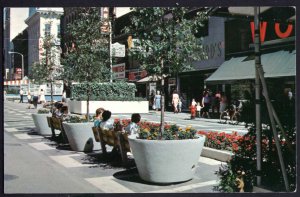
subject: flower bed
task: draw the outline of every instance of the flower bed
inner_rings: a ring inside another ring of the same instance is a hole
[[[237,132],[232,132],[234,133],[230,134],[223,132],[211,132],[199,131],[196,133],[201,134],[206,136],[206,140],[204,146],[211,148],[222,150],[225,150],[234,152],[238,151],[239,147],[238,142],[239,144],[239,141],[243,140],[243,136],[238,135]]]
[[[146,121],[142,121],[138,123],[140,130],[138,138],[140,139],[155,140],[159,139],[166,140],[173,140],[192,139],[196,139],[195,134],[198,132],[190,126],[187,126],[184,130],[183,128],[176,125],[172,124],[165,123],[164,132],[163,136],[160,136],[160,131],[159,133],[160,125],[159,123],[148,122]],[[130,123],[130,119],[125,119],[121,120],[119,119],[115,119],[114,122],[114,126],[115,130],[119,130],[123,127],[125,127]],[[203,134],[198,133],[201,135]]]

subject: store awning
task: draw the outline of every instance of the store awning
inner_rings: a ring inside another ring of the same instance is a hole
[[[151,75],[153,76],[148,76],[143,78],[143,79],[138,80],[136,83],[140,83],[153,82],[159,81],[161,78],[160,76],[156,75]],[[165,73],[163,76],[164,78],[168,76],[169,75],[165,75]]]
[[[246,56],[244,57],[231,58],[230,60],[226,61],[209,77],[204,81],[207,83],[230,83],[237,80],[241,80],[254,79],[255,77],[255,62],[254,57],[248,57]],[[296,76],[296,52],[295,50],[291,52],[282,50],[275,52],[261,55],[261,61],[265,74],[263,75],[267,78],[285,77],[292,76]]]

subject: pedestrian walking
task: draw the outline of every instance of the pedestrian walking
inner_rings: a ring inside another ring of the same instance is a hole
[[[181,112],[182,110],[182,100],[183,100],[181,96],[180,96],[178,104],[178,112]]]
[[[196,108],[196,116],[200,118],[201,116],[201,107],[202,109],[200,102],[198,102]]]
[[[3,95],[4,93],[4,101],[6,101],[6,99],[7,93],[5,89]]]
[[[207,91],[205,91],[203,96],[202,101],[203,111],[202,116],[203,118],[206,114],[207,118],[210,118],[209,113],[209,112],[211,101],[209,94],[209,92]]]
[[[174,90],[172,96],[172,103],[174,111],[174,113],[178,113],[179,110],[178,109],[179,99],[180,101],[179,96],[177,92],[177,90]]]
[[[225,94],[223,93],[221,94],[220,103],[220,107],[219,112],[221,113],[225,111],[227,107],[227,98]]]
[[[26,108],[30,109],[31,107],[32,101],[32,97],[30,91],[28,91],[27,97],[28,103],[28,107]]]
[[[36,91],[34,91],[34,93],[32,101],[35,109],[37,109],[38,100],[39,96],[38,98],[38,92]]]
[[[62,94],[62,102],[66,103],[67,101],[66,95],[66,91],[64,90]]]
[[[41,89],[39,95],[39,102],[41,103],[45,103],[46,101],[45,97],[45,93],[44,93],[43,89]]]
[[[161,98],[160,91],[157,91],[157,93],[154,98],[154,103],[156,111],[160,110],[161,108]]]
[[[190,105],[191,119],[195,119],[196,115],[196,108],[197,104],[195,100],[196,99],[192,99],[191,105]]]
[[[19,103],[23,103],[23,95],[24,93],[23,88],[21,88],[19,93],[20,95],[20,99]]]

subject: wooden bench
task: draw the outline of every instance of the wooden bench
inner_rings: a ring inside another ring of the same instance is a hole
[[[60,134],[62,138],[62,142],[64,143],[68,143],[68,140],[65,132],[63,128],[62,121],[63,123],[62,119],[55,117],[47,117],[48,126],[51,128],[52,134],[52,138],[57,138],[55,134],[55,130],[60,130],[61,132]]]
[[[102,130],[102,129],[98,127],[94,127],[92,128],[94,135],[96,141],[101,143],[101,146],[103,154],[107,154],[106,145],[107,145],[111,146],[117,150],[119,150],[121,155],[123,165],[126,165],[127,163],[127,152],[131,152],[130,149],[130,147],[128,141],[128,135],[119,131],[109,130]]]

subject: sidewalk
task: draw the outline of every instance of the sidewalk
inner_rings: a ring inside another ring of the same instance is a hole
[[[116,166],[113,161],[101,158],[101,150],[88,154],[72,151],[66,148],[58,147],[51,141],[41,136],[31,134],[34,125],[31,117],[31,113],[36,113],[37,109],[26,109],[27,104],[8,102],[4,102],[4,136],[5,140],[4,177],[4,191],[8,193],[92,193],[173,193],[177,192],[190,193],[202,193],[213,192],[213,186],[217,185],[218,178],[214,173],[219,167],[221,162],[205,157],[200,157],[195,174],[192,180],[186,182],[163,185],[147,183],[139,178],[138,173],[134,165],[129,170],[119,165]],[[150,112],[148,116],[154,116]],[[20,162],[22,164],[20,171]]]

